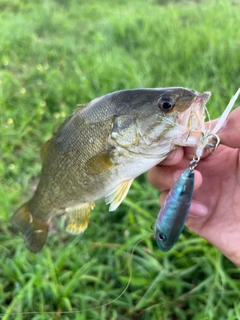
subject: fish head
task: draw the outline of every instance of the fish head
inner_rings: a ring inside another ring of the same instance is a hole
[[[191,146],[196,147],[198,144],[205,131],[205,126],[204,124],[206,104],[211,94],[210,92],[200,93],[194,90],[180,87],[170,87],[172,88],[156,89],[158,94],[154,96],[155,101],[152,101],[152,114],[150,114],[149,109],[147,115],[143,117],[139,117],[138,122],[139,131],[143,137],[145,137],[144,141],[147,141],[149,145],[154,142],[159,143],[160,140],[176,146]]]

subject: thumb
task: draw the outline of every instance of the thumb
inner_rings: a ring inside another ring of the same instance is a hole
[[[230,113],[230,114],[227,120],[227,121],[221,130],[217,133],[221,141],[221,144],[225,145],[232,148],[240,148],[240,106]]]

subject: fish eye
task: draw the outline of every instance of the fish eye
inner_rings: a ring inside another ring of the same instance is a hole
[[[158,233],[158,238],[160,242],[161,240],[161,242],[167,239],[166,238],[163,234],[162,235],[159,231]]]
[[[174,108],[175,104],[176,103],[172,100],[174,99],[168,98],[160,98],[158,101],[158,106],[161,110],[166,112],[172,110]]]

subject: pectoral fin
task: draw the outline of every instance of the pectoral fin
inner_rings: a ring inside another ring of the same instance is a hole
[[[105,150],[107,151],[103,151],[89,159],[86,163],[85,166],[85,172],[91,175],[98,175],[114,167],[114,165],[111,161],[110,159],[112,150]]]
[[[85,230],[88,226],[91,211],[94,207],[95,204],[92,202],[90,203],[82,203],[78,205],[70,207],[65,210],[66,213],[64,217],[64,227],[66,231],[72,234],[79,234],[85,231]]]
[[[117,187],[111,190],[105,197],[106,204],[110,204],[109,211],[113,211],[117,209],[118,205],[119,206],[126,196],[132,183],[134,179],[130,179],[123,182]]]

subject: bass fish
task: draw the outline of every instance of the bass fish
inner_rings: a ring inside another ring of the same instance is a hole
[[[22,232],[26,246],[31,252],[38,253],[46,242],[50,220],[57,215],[63,215],[65,231],[74,234],[82,233],[88,226],[91,211],[96,200],[105,197],[106,203],[110,204],[109,211],[114,211],[125,198],[134,178],[161,162],[176,146],[197,146],[204,131],[205,105],[210,96],[209,92],[199,93],[194,90],[178,87],[168,88],[140,89],[117,91],[95,99],[85,105],[80,105],[64,122],[53,135],[53,137],[44,144],[41,152],[43,161],[40,182],[32,198],[18,209],[11,219],[12,224]]]

